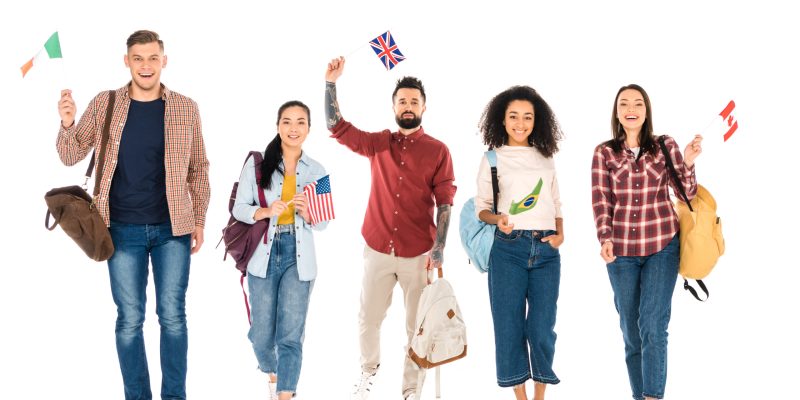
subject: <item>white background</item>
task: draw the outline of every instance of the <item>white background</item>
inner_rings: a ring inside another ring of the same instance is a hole
[[[72,88],[80,112],[97,92],[122,86],[131,78],[123,63],[126,37],[136,29],[152,29],[162,34],[169,62],[161,77],[164,84],[196,100],[201,110],[213,192],[202,251],[193,257],[187,309],[190,332],[188,394],[193,399],[266,398],[267,388],[246,337],[248,327],[235,268],[215,246],[227,217],[227,196],[248,150],[262,149],[273,135],[277,106],[297,98],[311,105],[313,125],[305,149],[331,172],[337,217],[316,239],[320,271],[311,300],[298,399],[344,399],[359,372],[357,326],[363,240],[359,233],[369,189],[369,162],[328,138],[323,109],[324,69],[329,58],[349,54],[346,70],[338,85],[342,115],[367,131],[394,127],[390,96],[395,80],[405,74],[421,77],[428,93],[425,130],[449,145],[454,160],[458,190],[445,258],[445,271],[456,291],[469,328],[469,357],[443,368],[443,398],[512,398],[510,390],[496,387],[493,337],[485,276],[470,266],[458,240],[457,222],[462,203],[474,194],[477,168],[483,148],[475,126],[489,98],[513,84],[529,84],[538,90],[558,115],[566,136],[556,157],[565,219],[555,370],[563,383],[548,389],[549,399],[630,399],[621,336],[605,267],[598,254],[590,197],[590,160],[594,146],[610,137],[609,120],[616,90],[625,83],[640,83],[651,95],[656,132],[670,134],[683,146],[734,98],[739,129],[726,144],[718,133],[707,137],[704,152],[697,161],[698,180],[716,194],[728,249],[707,282],[713,294],[707,303],[698,303],[677,285],[670,328],[668,399],[776,398],[796,396],[798,348],[796,225],[795,170],[789,162],[797,150],[798,71],[796,14],[777,1],[652,2],[608,1],[437,3],[417,2],[280,2],[255,6],[243,1],[216,2],[214,6],[193,2],[28,2],[6,3],[0,16],[0,114],[2,118],[2,267],[0,287],[0,399],[100,399],[123,398],[114,342],[115,307],[110,294],[106,264],[90,262],[61,231],[45,231],[43,193],[54,187],[80,183],[88,160],[70,169],[60,164],[55,149],[59,89]],[[376,399],[400,399],[404,312],[399,287],[383,327],[382,366],[373,392]],[[389,28],[408,59],[387,73],[365,43]],[[22,80],[19,68],[56,29],[60,32],[64,62],[41,63]],[[145,333],[154,394],[159,393],[158,328],[151,284]]]

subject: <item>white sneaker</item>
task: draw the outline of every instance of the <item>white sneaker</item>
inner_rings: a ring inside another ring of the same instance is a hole
[[[416,400],[416,396],[415,393],[412,393],[406,397],[405,396],[405,400]]]
[[[377,371],[373,372],[366,372],[362,371],[359,381],[354,387],[353,391],[350,396],[350,400],[364,400],[368,399],[374,379]]]
[[[277,391],[277,383],[275,382],[271,382],[270,380],[269,384],[270,398],[270,400],[279,400],[279,397]]]

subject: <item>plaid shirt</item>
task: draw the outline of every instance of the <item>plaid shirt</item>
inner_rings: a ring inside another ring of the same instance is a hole
[[[592,200],[598,240],[602,243],[608,240],[613,241],[614,255],[627,256],[645,256],[653,254],[663,249],[679,230],[679,224],[668,190],[668,185],[672,186],[673,192],[678,193],[675,184],[666,165],[663,153],[659,147],[656,155],[644,154],[637,161],[635,155],[624,142],[621,153],[616,153],[604,142],[595,148],[592,166]],[[690,200],[696,195],[697,185],[694,165],[688,169],[683,163],[683,157],[677,144],[671,137],[665,136],[665,142],[687,195]]]
[[[197,225],[203,227],[210,196],[208,172],[209,163],[207,159],[202,134],[200,117],[196,103],[189,98],[162,86],[162,98],[165,102],[165,151],[166,193],[173,235],[178,236],[192,233]],[[109,97],[105,90],[93,98],[77,124],[59,130],[56,147],[62,162],[70,167],[85,158],[91,149],[100,145]],[[121,136],[127,119],[130,103],[129,84],[116,90],[116,98],[105,156],[103,177],[96,176],[97,164],[95,168],[95,179],[100,181],[100,192],[94,200],[103,219],[109,225],[110,218],[108,199],[117,161]]]

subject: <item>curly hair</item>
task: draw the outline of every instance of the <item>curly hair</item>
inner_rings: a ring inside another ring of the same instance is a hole
[[[484,144],[488,145],[490,149],[498,148],[508,143],[508,134],[504,125],[505,115],[508,106],[512,101],[519,100],[529,101],[533,106],[534,112],[534,124],[532,132],[528,137],[528,143],[537,149],[546,157],[552,157],[558,150],[558,143],[564,135],[551,108],[535,90],[528,86],[513,86],[494,97],[485,108],[479,124],[483,137]]]

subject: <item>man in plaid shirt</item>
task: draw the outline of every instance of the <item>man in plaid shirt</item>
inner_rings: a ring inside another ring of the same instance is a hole
[[[187,342],[185,296],[188,284],[190,256],[199,250],[204,241],[203,230],[210,193],[208,166],[197,105],[193,100],[169,89],[160,83],[160,73],[167,61],[159,35],[150,31],[136,31],[128,38],[125,64],[130,70],[132,81],[116,90],[108,141],[103,159],[97,161],[95,176],[101,187],[94,201],[111,234],[115,250],[108,263],[112,294],[118,313],[116,324],[116,344],[126,399],[152,399],[142,328],[144,321],[149,261],[152,260],[156,299],[156,310],[161,328],[160,348],[162,377],[161,398],[166,399],[186,399]],[[75,124],[76,107],[69,90],[63,90],[58,106],[61,122],[56,148],[64,165],[73,165],[85,158],[91,149],[100,145],[110,94],[103,91],[92,99],[79,122]]]

